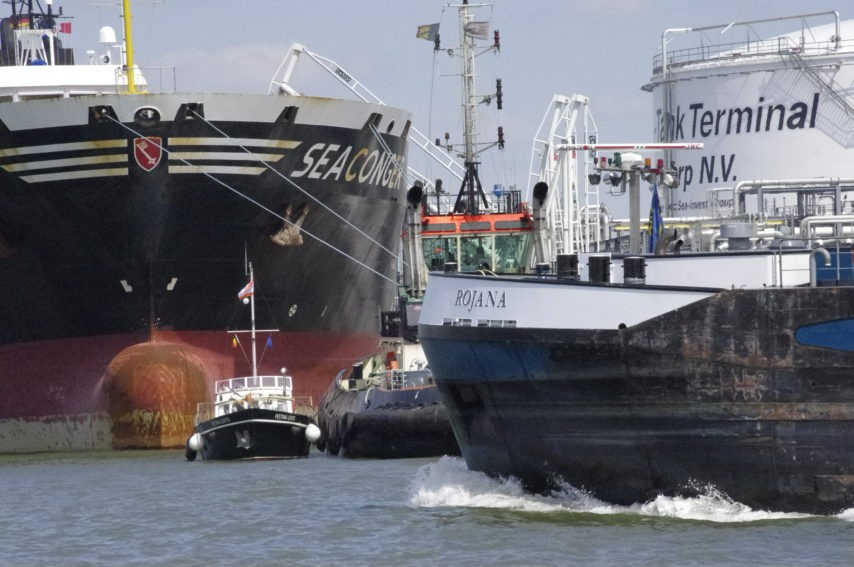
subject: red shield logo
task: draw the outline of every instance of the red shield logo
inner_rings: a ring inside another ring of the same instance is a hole
[[[162,142],[160,137],[143,137],[134,139],[134,156],[137,163],[144,171],[151,171],[159,164],[162,154]]]

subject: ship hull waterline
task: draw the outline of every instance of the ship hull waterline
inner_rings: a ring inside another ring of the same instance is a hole
[[[854,345],[850,327],[854,317],[854,288],[807,288],[727,291],[624,329],[511,329],[421,325],[419,333],[469,468],[491,474],[516,476],[531,490],[548,491],[565,481],[606,501],[621,504],[645,502],[660,494],[695,494],[712,486],[739,502],[755,508],[832,514],[854,506]]]
[[[442,403],[438,389],[434,386],[396,390],[388,390],[372,387],[359,390],[344,390],[335,381],[318,404],[318,424],[323,434],[317,446],[328,454],[351,458],[375,458],[379,459],[420,458],[460,454],[446,409]]]
[[[250,408],[227,414],[200,424],[195,428],[201,439],[202,446],[198,452],[203,460],[254,460],[300,458],[308,457],[311,445],[306,436],[306,429],[312,421],[306,416],[268,409]]]

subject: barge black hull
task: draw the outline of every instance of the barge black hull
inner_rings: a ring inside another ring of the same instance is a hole
[[[468,466],[474,470],[518,477],[528,488],[545,492],[563,480],[606,501],[621,504],[647,501],[660,494],[691,494],[712,485],[735,500],[755,508],[832,514],[854,506],[854,296],[852,287],[803,288],[726,291],[628,328],[600,330],[486,328],[421,325],[419,333]]]

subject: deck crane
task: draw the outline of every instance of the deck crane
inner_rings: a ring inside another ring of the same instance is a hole
[[[598,190],[587,183],[587,173],[588,161],[595,161],[595,155],[591,156],[561,149],[561,145],[579,140],[595,141],[597,137],[596,126],[588,106],[589,98],[579,94],[568,96],[555,94],[541,122],[533,143],[528,189],[528,200],[534,204],[535,216],[539,216],[539,228],[536,246],[535,262],[543,262],[560,254],[592,251],[598,242],[602,241],[602,230],[608,226],[607,210],[599,204]],[[548,191],[541,204],[531,189],[539,182],[547,183]],[[578,175],[580,166],[584,170],[580,180]]]
[[[341,83],[363,101],[386,106],[383,101],[371,91],[352,74],[332,60],[311,51],[301,44],[293,43],[271,81],[268,93],[279,92],[284,94],[297,95],[301,94],[290,86],[291,77],[302,54],[307,56]],[[430,157],[457,179],[463,181],[465,174],[465,170],[462,165],[436,145],[414,127],[410,127],[408,135],[410,142],[424,151]],[[421,181],[426,191],[434,192],[434,185],[433,180],[418,172],[408,167],[409,176]]]

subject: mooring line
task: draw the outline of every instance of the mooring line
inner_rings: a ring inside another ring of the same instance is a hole
[[[400,179],[405,179],[408,177],[407,173],[395,157],[395,155],[375,126],[371,123],[369,127],[381,147],[385,153],[392,156],[392,162]]]
[[[202,171],[200,167],[182,158],[176,157],[175,159],[189,166],[199,168],[199,173],[207,177],[218,184],[239,196],[247,200],[263,210],[286,223],[296,228],[302,233],[307,235],[321,244],[338,253],[389,282],[397,286],[397,281],[383,274],[330,243],[312,233],[280,215],[257,201],[246,195],[205,171]],[[123,123],[117,119],[106,114],[101,117],[106,117],[138,137],[145,138],[152,143],[168,156],[172,153],[161,144],[155,142],[146,136]]]
[[[304,189],[289,177],[277,170],[270,164],[261,158],[256,154],[241,144],[237,144],[238,147],[250,155],[256,160],[263,164],[266,168],[274,173],[339,219],[378,246],[387,252],[396,259],[400,258],[392,251],[388,249],[372,237]],[[230,136],[197,112],[193,109],[192,113],[226,139],[233,139]],[[392,162],[396,165],[396,170],[400,171],[400,167],[395,157],[387,146],[381,141],[384,150],[391,156]],[[376,132],[372,125],[372,128]]]

